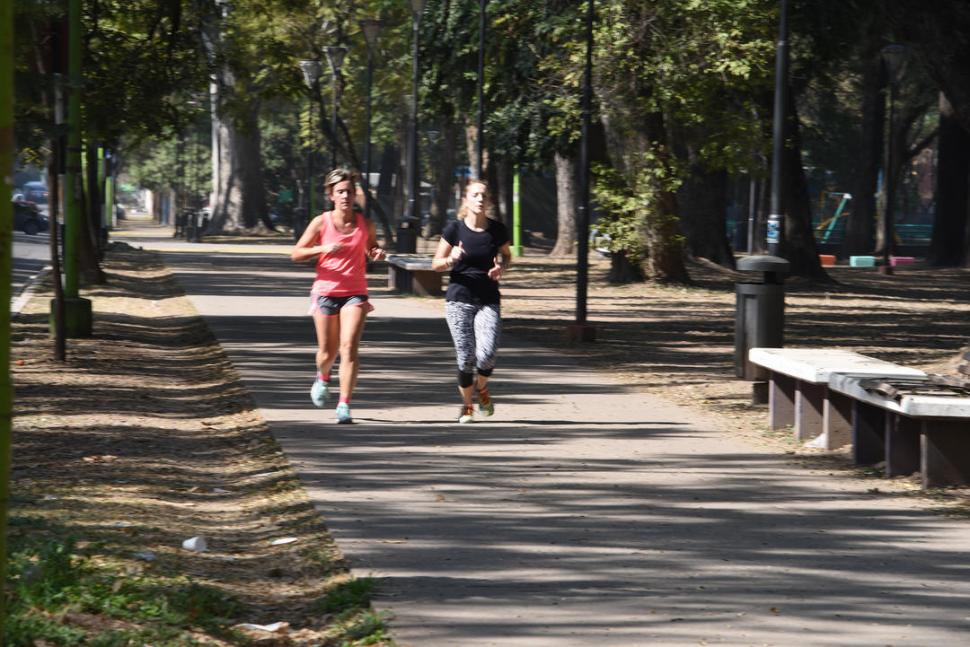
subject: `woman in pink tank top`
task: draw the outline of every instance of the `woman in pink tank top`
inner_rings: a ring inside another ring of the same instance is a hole
[[[349,405],[358,374],[358,351],[366,316],[373,308],[368,299],[366,275],[366,258],[380,260],[385,257],[384,251],[377,243],[375,225],[353,209],[356,187],[354,173],[345,169],[335,169],[326,176],[325,187],[335,207],[333,211],[323,213],[311,221],[293,250],[291,258],[295,263],[316,259],[316,277],[311,290],[311,309],[318,340],[316,358],[317,374],[310,391],[312,403],[319,408],[325,407],[330,392],[330,371],[340,351],[339,381],[339,399],[336,409],[337,423],[352,423]]]

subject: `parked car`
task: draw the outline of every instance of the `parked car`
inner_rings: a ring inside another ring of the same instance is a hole
[[[25,201],[30,202],[42,207],[47,205],[49,196],[48,188],[44,183],[37,181],[32,181],[24,184],[21,192]]]
[[[49,220],[40,210],[36,205],[31,202],[21,200],[13,202],[14,222],[14,229],[19,230],[28,235],[35,235],[40,232],[47,231],[49,227]]]

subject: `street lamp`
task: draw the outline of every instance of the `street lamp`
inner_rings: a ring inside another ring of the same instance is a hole
[[[370,193],[371,149],[372,96],[373,76],[373,66],[374,54],[377,48],[377,41],[383,24],[380,19],[372,18],[358,20],[364,34],[368,53],[367,79],[366,122],[365,152],[364,159],[365,163],[363,183],[365,194],[365,217],[369,219],[371,206]]]
[[[306,220],[302,224],[294,223],[293,231],[294,239],[298,240],[303,230],[313,217],[315,209],[314,204],[313,177],[314,128],[313,115],[313,97],[316,92],[321,72],[321,63],[317,60],[305,60],[299,62],[305,83],[310,92],[310,99],[308,109],[307,150],[307,187]]]
[[[408,197],[404,221],[401,224],[398,239],[398,251],[405,253],[414,253],[416,249],[416,231],[420,223],[420,179],[418,167],[418,97],[419,75],[419,30],[421,17],[425,7],[425,0],[411,0],[412,18],[412,94],[409,136],[408,173]],[[402,230],[411,230],[406,233]]]
[[[331,168],[337,168],[338,164],[338,128],[339,76],[347,49],[342,46],[327,46],[326,53],[330,65],[332,77],[332,101],[333,105],[331,130],[332,134]]]
[[[908,54],[908,50],[905,46],[898,44],[890,44],[881,49],[881,56],[885,69],[889,86],[889,122],[888,145],[886,160],[885,181],[885,204],[883,224],[883,263],[880,270],[883,274],[893,274],[893,268],[891,263],[894,244],[894,213],[896,184],[894,176],[895,162],[895,106],[902,69]]]
[[[592,92],[591,87],[594,9],[593,0],[587,0],[586,25],[586,44],[582,97],[582,117],[580,150],[579,187],[580,198],[577,213],[577,277],[576,322],[567,328],[566,335],[570,341],[582,341],[587,342],[595,340],[595,329],[587,323],[588,257],[590,184],[589,177],[589,138]]]
[[[782,159],[784,150],[785,126],[787,112],[788,72],[789,57],[788,50],[788,0],[780,0],[780,10],[779,33],[776,51],[776,69],[774,99],[772,169],[771,178],[770,212],[767,223],[766,244],[768,254],[777,256],[780,248],[784,222],[781,206],[782,176]]]

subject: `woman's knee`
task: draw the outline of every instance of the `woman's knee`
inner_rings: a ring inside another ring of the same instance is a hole
[[[339,350],[340,356],[342,361],[357,361],[359,350],[357,341],[343,341],[340,343]]]

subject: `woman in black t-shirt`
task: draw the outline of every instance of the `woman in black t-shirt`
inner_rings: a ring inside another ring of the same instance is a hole
[[[486,217],[487,188],[484,182],[472,179],[466,187],[465,196],[456,221],[449,223],[444,230],[431,265],[437,271],[450,270],[450,281],[446,296],[446,317],[454,342],[458,367],[458,388],[463,402],[458,422],[463,424],[474,421],[473,392],[477,392],[480,414],[491,417],[495,410],[486,384],[493,371],[501,326],[499,281],[511,257],[508,232],[504,224]]]

